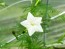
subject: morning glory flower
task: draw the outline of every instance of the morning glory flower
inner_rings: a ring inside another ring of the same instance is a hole
[[[43,30],[41,24],[42,17],[34,17],[29,11],[27,18],[27,20],[22,21],[20,24],[24,26],[24,28],[25,26],[28,31],[29,36],[31,36],[36,32],[43,32]]]

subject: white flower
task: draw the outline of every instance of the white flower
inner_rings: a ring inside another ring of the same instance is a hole
[[[31,36],[35,33],[33,32],[43,32],[43,30],[41,26],[41,23],[42,17],[34,17],[29,11],[27,18],[27,20],[22,21],[21,24],[22,25],[27,28],[29,36]]]

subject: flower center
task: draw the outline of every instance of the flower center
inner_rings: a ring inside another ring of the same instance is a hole
[[[36,24],[32,21],[30,21],[30,24],[33,26]]]
[[[36,24],[32,23],[30,24],[33,26]]]

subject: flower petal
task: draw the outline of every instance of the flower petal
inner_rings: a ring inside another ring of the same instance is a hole
[[[28,32],[29,36],[32,36],[33,35],[35,31],[34,28],[28,28]]]
[[[35,31],[39,32],[43,32],[43,27],[42,29],[41,25],[37,25],[34,27]]]
[[[20,24],[27,28],[30,28],[31,27],[30,23],[26,20],[20,23]]]
[[[42,20],[42,17],[35,17],[36,23],[36,24],[40,24]]]
[[[27,18],[28,21],[35,21],[35,17],[29,12]]]

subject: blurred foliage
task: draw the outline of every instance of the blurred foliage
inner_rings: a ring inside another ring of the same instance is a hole
[[[13,37],[13,34],[16,38],[16,39],[9,43],[1,41],[2,37],[0,40],[1,42],[0,43],[1,47],[0,45],[1,49],[10,49],[12,47],[18,47],[20,49],[44,49],[44,39],[47,43],[45,44],[49,45],[47,44],[61,43],[62,40],[64,39],[65,35],[61,35],[59,38],[55,35],[59,34],[58,35],[62,33],[60,32],[65,32],[65,31],[64,27],[63,29],[64,25],[60,27],[60,25],[64,24],[65,16],[65,15],[63,15],[57,19],[51,20],[49,19],[52,17],[58,14],[60,12],[58,11],[51,6],[49,4],[48,9],[47,17],[48,16],[47,18],[46,16],[46,9],[47,11],[46,6],[47,6],[45,2],[45,5],[43,2],[42,4],[40,0],[40,2],[35,2],[38,0],[34,1],[36,0],[33,0],[33,2],[31,5],[30,1],[25,1],[21,3],[22,2],[15,4],[13,3],[20,2],[18,0],[14,1],[14,0],[9,1],[11,0],[7,1],[9,0],[0,0],[0,5],[1,9],[8,8],[4,10],[3,10],[0,15],[0,18],[2,18],[0,21],[1,22],[0,27],[1,27],[1,31],[0,32],[3,33],[4,31],[4,33],[9,35],[9,38],[11,36],[8,34],[11,34]],[[19,23],[24,20],[26,19],[27,13],[30,11],[34,16],[38,16],[43,17],[42,23],[43,21],[42,26],[44,27],[45,25],[47,30],[45,31],[47,32],[46,35],[47,36],[45,40],[44,37],[44,33],[35,32],[33,36],[30,37],[27,32],[26,28],[20,25]],[[52,47],[45,47],[48,49],[54,49],[54,46],[50,46]],[[55,31],[56,31],[57,29],[57,32],[52,32]],[[59,32],[58,30],[60,28]],[[5,37],[4,34],[3,37]],[[20,37],[17,36],[21,35],[20,36]],[[6,38],[8,38],[7,35]],[[36,3],[36,7],[35,5]],[[50,28],[51,26],[51,30]],[[59,33],[57,33],[58,31]],[[5,25],[2,25],[3,24]]]

